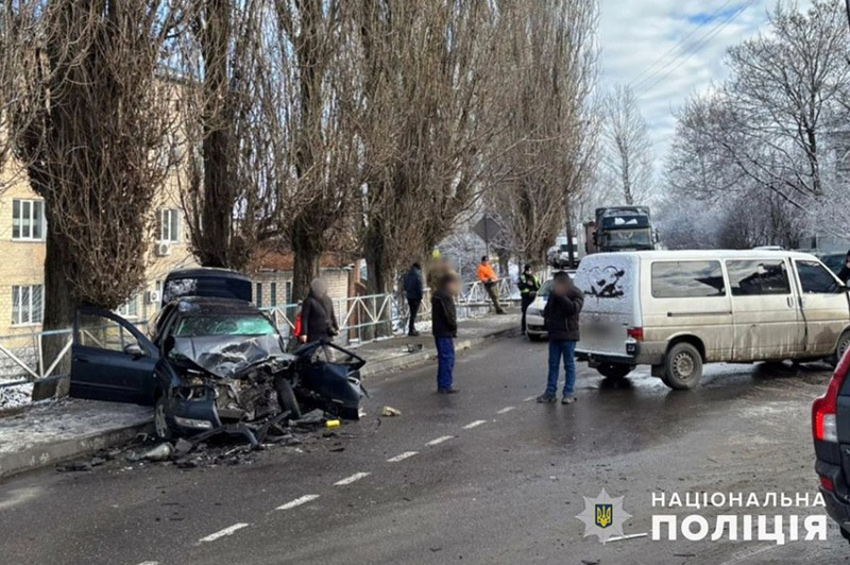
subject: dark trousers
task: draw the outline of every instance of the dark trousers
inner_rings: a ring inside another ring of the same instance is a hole
[[[491,283],[484,283],[485,288],[487,292],[493,303],[495,309],[497,313],[504,312],[502,308],[499,301],[499,293],[497,283]]]
[[[521,330],[524,335],[527,329],[526,320],[527,309],[534,302],[535,296],[529,293],[525,293],[521,295],[521,309],[522,313],[521,322]]]
[[[415,330],[415,324],[418,313],[421,306],[421,300],[412,300],[408,299],[409,313],[409,333],[413,333]]]
[[[450,337],[435,337],[435,341],[438,354],[438,366],[437,383],[438,389],[448,389],[452,387],[453,381],[453,370],[455,362],[455,352],[454,339]]]

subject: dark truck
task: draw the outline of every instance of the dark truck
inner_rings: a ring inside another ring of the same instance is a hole
[[[649,208],[644,206],[621,206],[597,208],[595,212],[595,221],[585,222],[586,248],[587,254],[604,252],[654,250],[658,240],[657,235],[652,226]]]
[[[815,468],[820,481],[820,489],[825,501],[828,514],[838,522],[843,537],[850,541],[850,380],[847,375],[850,370],[850,347],[844,353],[836,367],[825,394],[814,401],[812,409],[812,420],[816,463]]]

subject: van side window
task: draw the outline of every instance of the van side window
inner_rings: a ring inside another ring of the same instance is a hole
[[[785,262],[781,260],[754,260],[740,261],[731,260],[725,262],[729,274],[732,296],[765,295],[785,295],[790,294],[790,287]]]
[[[726,295],[724,280],[720,261],[667,261],[665,262],[654,262],[651,269],[652,289],[652,295],[656,298],[720,297]]]
[[[834,294],[838,292],[840,288],[837,282],[830,272],[819,263],[811,261],[796,261],[796,266],[803,292],[809,294]]]

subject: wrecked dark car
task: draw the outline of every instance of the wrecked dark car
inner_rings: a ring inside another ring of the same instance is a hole
[[[303,409],[320,408],[345,419],[357,419],[362,393],[359,370],[366,363],[355,354],[333,344],[313,343],[287,354],[281,337],[271,320],[250,302],[252,284],[246,277],[229,271],[208,269],[172,272],[163,285],[163,308],[152,325],[149,337],[112,311],[85,307],[77,312],[73,339],[70,393],[72,397],[153,405],[155,430],[158,437],[168,439],[173,435],[229,433],[242,435],[254,443],[259,430],[265,435],[269,428],[287,418],[299,419]]]

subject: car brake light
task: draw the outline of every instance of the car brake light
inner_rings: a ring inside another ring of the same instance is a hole
[[[815,439],[821,441],[838,442],[836,414],[839,394],[850,369],[850,347],[842,357],[832,376],[825,394],[813,401],[812,412],[813,435]]]
[[[820,479],[821,486],[827,491],[834,492],[835,489],[833,481],[827,477],[821,476]]]
[[[644,337],[643,327],[638,327],[636,328],[628,328],[627,332],[627,336],[637,341],[643,341]]]

